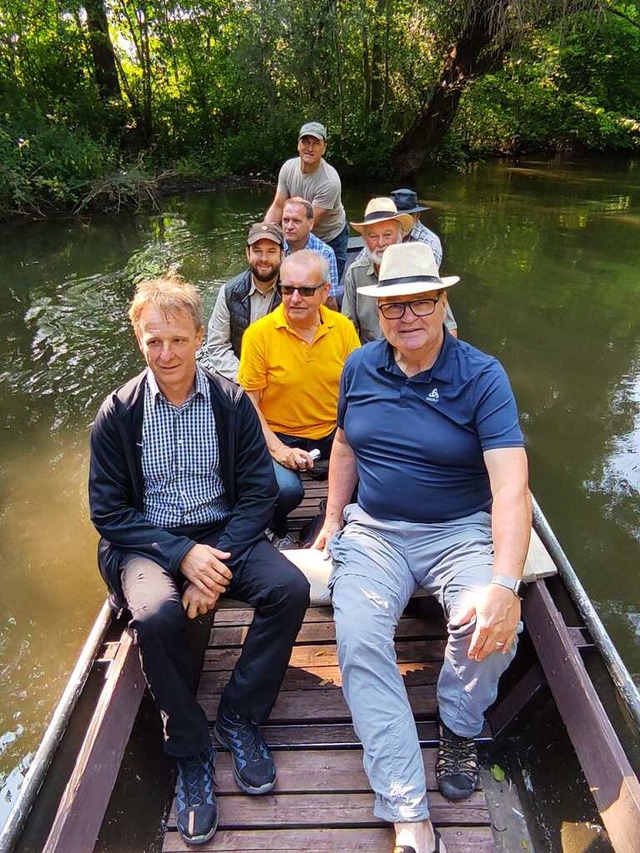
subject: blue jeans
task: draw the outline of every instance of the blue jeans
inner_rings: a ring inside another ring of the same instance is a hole
[[[349,226],[346,222],[344,228],[336,237],[329,241],[325,241],[334,251],[336,258],[338,277],[338,282],[341,281],[343,271],[346,263],[348,242],[349,238]]]
[[[493,551],[490,514],[483,512],[443,523],[423,524],[374,519],[354,503],[345,508],[346,527],[332,538],[328,547],[334,564],[330,580],[343,691],[364,751],[364,767],[375,796],[374,815],[390,822],[427,820],[429,814],[424,767],[414,720],[403,679],[396,663],[394,640],[396,625],[412,594],[420,587],[438,598],[448,619],[448,641],[437,687],[438,710],[442,722],[462,737],[475,737],[480,733],[486,708],[495,700],[499,678],[515,655],[516,643],[505,653],[493,653],[479,663],[466,657],[476,623],[456,625],[455,612],[465,608],[465,599],[490,582],[493,569]]]
[[[274,461],[273,465],[279,491],[271,525],[276,536],[281,537],[285,536],[288,528],[287,517],[301,502],[304,496],[304,489],[299,472],[288,468]],[[297,447],[308,452],[316,448],[320,450],[322,459],[328,459],[335,434],[335,429],[328,435],[321,439],[310,439],[276,433],[279,439],[289,447]]]

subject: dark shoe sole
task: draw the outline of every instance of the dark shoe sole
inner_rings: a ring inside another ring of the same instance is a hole
[[[463,789],[452,786],[444,780],[443,781],[437,780],[438,788],[440,792],[447,800],[454,801],[461,801],[470,797],[475,791],[477,787],[477,780],[473,787],[469,789]]]
[[[199,836],[192,838],[183,833],[178,825],[178,830],[181,837],[185,843],[196,846],[204,844],[211,840],[217,831],[219,819],[219,815],[217,814],[214,826],[211,829],[206,835]]]
[[[241,779],[236,767],[236,761],[233,752],[229,747],[224,735],[218,731],[217,725],[214,725],[214,734],[218,743],[229,751],[231,757],[233,768],[233,774],[237,784],[243,792],[249,795],[261,795],[271,792],[275,786],[275,779],[261,786],[257,787],[249,785]]]

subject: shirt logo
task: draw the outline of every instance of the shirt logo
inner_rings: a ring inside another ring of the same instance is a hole
[[[427,395],[427,400],[429,400],[433,402],[438,402],[439,400],[439,393],[436,387]]]

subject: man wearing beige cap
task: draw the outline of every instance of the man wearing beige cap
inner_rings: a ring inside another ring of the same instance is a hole
[[[380,339],[382,335],[379,322],[376,300],[359,292],[362,287],[377,285],[379,270],[385,250],[391,245],[401,243],[410,232],[414,225],[413,215],[407,213],[399,212],[393,200],[388,197],[379,197],[371,200],[367,205],[363,221],[350,223],[355,230],[362,234],[365,244],[363,251],[348,269],[344,281],[344,292],[341,310],[355,325],[362,343]],[[448,330],[455,334],[457,326],[450,309],[447,304],[445,323]]]
[[[273,310],[281,301],[276,285],[279,279],[280,268],[284,255],[284,237],[280,226],[272,222],[261,222],[251,226],[247,240],[246,255],[249,265],[248,269],[236,276],[220,288],[214,309],[209,320],[202,362],[207,366],[233,381],[237,380],[242,339],[247,327]]]
[[[301,125],[298,140],[298,157],[287,160],[280,170],[275,198],[265,216],[265,221],[281,223],[284,203],[291,197],[301,197],[312,203],[314,223],[313,233],[335,251],[339,279],[342,274],[346,260],[349,231],[341,198],[341,183],[338,173],[324,158],[327,145],[327,132],[325,126],[319,122],[312,121]]]

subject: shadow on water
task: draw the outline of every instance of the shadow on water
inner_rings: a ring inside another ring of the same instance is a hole
[[[631,671],[640,674],[640,608],[637,593],[640,524],[640,348],[637,335],[640,316],[640,164],[630,161],[568,164],[533,161],[478,164],[462,175],[423,175],[417,189],[432,207],[422,219],[442,236],[445,250],[443,272],[460,274],[463,282],[450,293],[461,336],[500,358],[508,370],[519,402],[530,455],[532,487]],[[88,427],[103,396],[138,370],[141,363],[125,315],[135,281],[175,264],[201,290],[207,317],[220,283],[244,268],[244,239],[249,224],[259,219],[272,198],[269,188],[165,198],[163,214],[4,226],[3,265],[0,269],[0,497],[0,552],[4,579],[0,610],[0,671],[4,688],[0,701],[0,825],[5,818],[38,741],[104,594],[95,567],[95,535],[89,522],[85,487]],[[348,217],[359,218],[369,197],[389,192],[388,185],[345,190]]]

